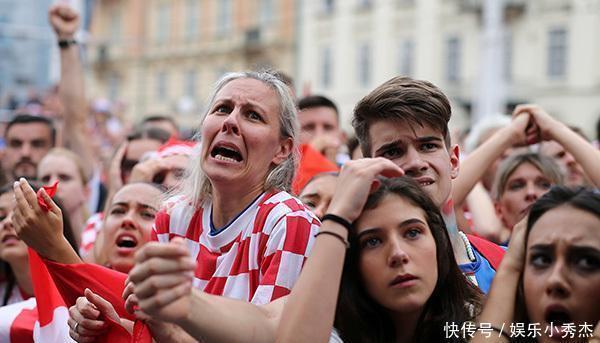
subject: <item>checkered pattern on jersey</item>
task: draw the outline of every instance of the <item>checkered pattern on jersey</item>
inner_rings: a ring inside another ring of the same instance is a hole
[[[264,193],[231,223],[228,228],[215,235],[210,235],[210,222],[211,202],[206,202],[202,208],[196,210],[188,203],[180,199],[169,202],[166,207],[157,214],[154,230],[155,239],[165,243],[175,237],[184,237],[192,256],[197,262],[195,273],[194,286],[208,293],[249,301],[256,304],[264,304],[288,294],[299,276],[302,267],[311,248],[321,222],[297,199],[285,192]]]

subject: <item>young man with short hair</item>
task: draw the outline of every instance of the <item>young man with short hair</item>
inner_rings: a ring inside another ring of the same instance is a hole
[[[300,138],[301,144],[307,144],[326,157],[333,163],[337,163],[337,155],[342,144],[342,132],[339,126],[339,115],[337,107],[332,100],[320,95],[310,95],[299,100],[298,105],[298,117],[301,128],[301,133]]]

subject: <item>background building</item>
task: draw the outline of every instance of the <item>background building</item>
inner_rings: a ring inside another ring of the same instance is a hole
[[[493,37],[483,35],[487,18],[483,0],[302,0],[297,80],[301,84],[310,83],[312,92],[326,94],[339,102],[345,127],[350,128],[349,118],[354,104],[370,90],[395,75],[407,75],[432,81],[450,96],[455,114],[454,126],[469,126],[471,113],[481,93],[483,83],[481,75],[493,68],[501,74],[498,91],[508,108],[522,102],[538,103],[565,122],[579,126],[591,137],[595,136],[594,127],[600,115],[600,64],[596,63],[600,57],[600,42],[595,35],[600,31],[600,1],[596,0],[498,0],[500,31]],[[496,44],[496,63],[482,67],[484,44]]]
[[[47,20],[47,9],[52,0],[0,0],[0,57],[0,93],[5,97],[12,95],[17,99],[24,100],[31,91],[44,89],[50,85],[49,72],[49,66],[51,47],[54,42],[53,36]]]
[[[90,80],[92,84],[91,95],[124,101],[127,109],[126,114],[136,120],[147,114],[174,114],[183,125],[190,127],[198,124],[198,113],[204,110],[203,106],[214,82],[226,71],[243,70],[260,67],[271,67],[293,75],[296,22],[295,0],[113,0],[96,2],[92,24],[92,39],[88,50],[93,71]]]

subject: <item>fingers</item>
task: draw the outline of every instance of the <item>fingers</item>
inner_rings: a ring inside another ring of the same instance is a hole
[[[130,272],[129,276],[131,281],[136,285],[142,282],[152,275],[172,273],[192,272],[196,266],[196,264],[189,256],[177,257],[168,256],[170,257],[153,257],[147,260],[142,263],[138,263]]]
[[[37,213],[39,209],[40,209],[38,204],[37,203],[37,196],[35,192],[31,186],[30,186],[25,178],[20,178],[18,182],[19,182],[19,187],[21,188],[22,194],[27,202],[30,208],[34,209]]]
[[[158,293],[152,297],[145,299],[139,301],[140,308],[145,312],[151,313],[155,310],[160,308],[178,299],[183,296],[187,295],[191,292],[192,282],[188,281],[174,288],[164,290]]]
[[[189,252],[185,246],[177,243],[170,242],[166,244],[162,243],[154,242],[150,242],[145,245],[139,250],[135,253],[135,261],[138,263],[143,262],[153,257],[171,258],[175,258],[185,256],[189,256]]]
[[[132,314],[134,314],[136,310],[137,310],[139,306],[139,302],[137,297],[133,293],[128,295],[125,299],[125,307],[126,311]]]
[[[89,303],[85,297],[77,298],[76,305],[69,308],[69,318],[67,322],[71,331],[69,331],[70,336],[79,342],[91,342],[95,340],[97,336],[103,334],[108,327],[107,323],[97,319],[100,314],[100,312],[94,308],[93,304]]]
[[[100,313],[105,316],[117,322],[120,322],[120,319],[117,314],[112,304],[103,298],[88,289],[84,291],[85,298],[91,303],[96,306]]]
[[[60,209],[52,199],[47,193],[45,189],[41,188],[40,191],[41,196],[45,202],[50,207],[50,211],[56,214],[57,215],[62,217],[62,213]]]
[[[181,284],[185,284],[191,282],[193,278],[193,275],[188,273],[183,273],[176,275],[170,274],[160,275],[156,275],[152,276],[139,284],[135,286],[135,294],[139,301],[150,297],[155,295],[159,290],[165,290],[173,288]]]

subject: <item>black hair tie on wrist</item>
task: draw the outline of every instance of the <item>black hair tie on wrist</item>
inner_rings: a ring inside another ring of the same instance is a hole
[[[321,222],[328,220],[329,220],[333,221],[345,227],[348,231],[349,233],[353,228],[353,227],[352,223],[345,219],[339,216],[332,214],[326,214],[322,217]]]

